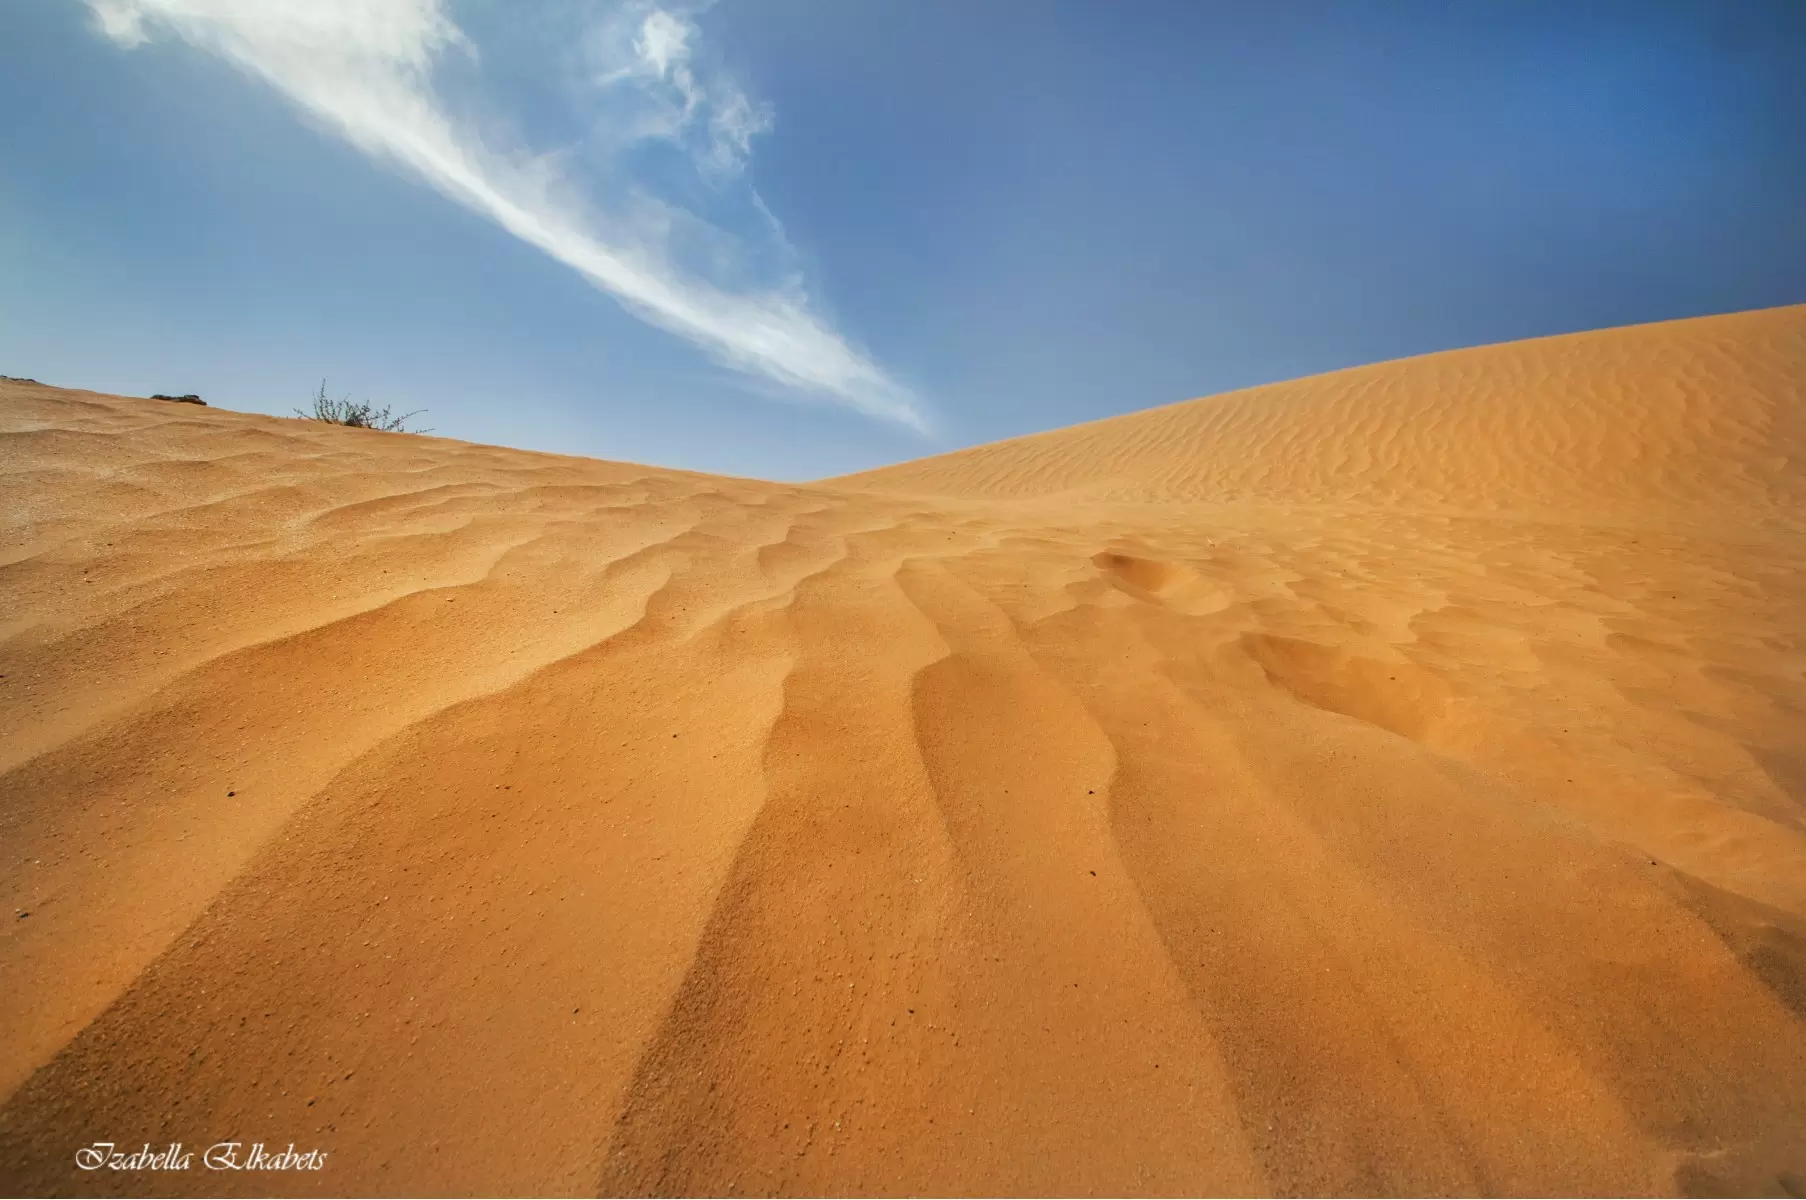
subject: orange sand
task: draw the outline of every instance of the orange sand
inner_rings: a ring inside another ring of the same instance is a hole
[[[0,1191],[180,1193],[1806,1192],[1806,306],[1445,353],[1230,394],[802,487],[712,477],[0,382]],[[327,1150],[328,1169],[306,1174],[79,1172],[76,1147],[231,1139]]]

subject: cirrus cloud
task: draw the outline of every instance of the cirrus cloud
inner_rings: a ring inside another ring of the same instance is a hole
[[[643,319],[696,344],[724,365],[870,416],[926,433],[929,421],[918,399],[818,315],[795,269],[780,227],[743,177],[754,138],[771,127],[772,116],[723,75],[698,64],[699,29],[685,13],[644,0],[583,9],[582,55],[596,109],[595,127],[583,146],[591,187],[578,187],[561,153],[539,154],[484,136],[445,101],[436,78],[448,64],[481,66],[480,47],[433,0],[86,0],[100,32],[127,49],[166,34],[219,57],[275,88],[304,113],[375,160],[400,169],[569,267]],[[757,224],[752,234],[725,230],[661,193],[636,167],[635,150],[653,142],[672,148],[692,169],[696,190],[737,188]]]

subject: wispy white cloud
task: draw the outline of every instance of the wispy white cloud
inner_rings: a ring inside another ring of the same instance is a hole
[[[792,265],[772,276],[770,247],[783,248],[781,230],[741,177],[757,135],[770,128],[772,116],[721,73],[700,65],[698,27],[680,10],[639,0],[591,9],[581,41],[589,82],[597,97],[606,195],[580,188],[561,170],[559,157],[495,144],[453,114],[435,84],[435,69],[456,55],[478,62],[481,50],[434,0],[87,0],[100,32],[128,49],[166,33],[219,56],[275,87],[298,107],[372,157],[402,169],[575,270],[646,320],[690,340],[728,366],[925,433],[928,421],[918,400],[818,315]],[[761,222],[762,248],[657,195],[657,189],[632,174],[630,150],[652,141],[681,151],[705,185],[741,187]]]

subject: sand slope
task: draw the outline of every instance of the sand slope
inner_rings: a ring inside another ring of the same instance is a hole
[[[1806,503],[1806,318],[1797,307],[1649,325],[1434,354],[1201,399],[851,476],[837,482],[894,491],[986,497],[1297,504],[1363,504],[1480,512],[1679,511],[1724,507],[1743,515],[1794,514]]]
[[[806,487],[723,479],[2,382],[0,404],[0,1190],[111,1192],[1806,1192],[1806,306],[1429,356],[1198,401]],[[328,1150],[320,1174],[80,1173],[79,1145],[234,1139]]]

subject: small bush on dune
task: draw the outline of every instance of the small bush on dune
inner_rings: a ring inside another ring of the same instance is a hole
[[[313,398],[311,411],[297,408],[296,415],[304,418],[342,426],[390,432],[430,433],[432,430],[411,430],[406,428],[405,422],[421,413],[424,409],[393,416],[389,405],[379,409],[367,401],[353,401],[347,396],[335,401],[327,395],[324,379],[318,392]]]

